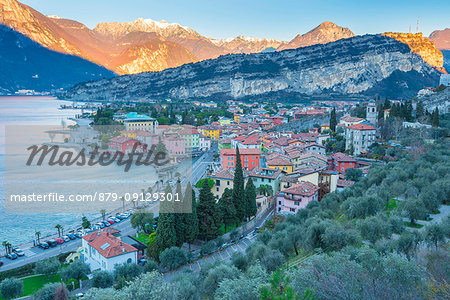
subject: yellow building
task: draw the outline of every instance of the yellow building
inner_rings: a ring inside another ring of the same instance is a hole
[[[225,189],[233,189],[234,171],[236,170],[233,168],[226,168],[228,169],[223,169],[208,177],[214,180],[214,185],[212,191],[216,200],[216,203],[221,198],[223,193],[224,193]],[[244,169],[243,173],[244,177],[244,184],[246,184],[248,179],[248,174]]]
[[[240,122],[240,115],[236,114],[234,116],[234,122],[237,124],[241,123]]]
[[[210,126],[206,125],[208,126],[201,126],[198,130],[200,133],[210,138],[210,139],[217,140],[220,138],[221,131],[220,128],[214,126]]]
[[[158,124],[157,120],[148,116],[139,114],[135,112],[131,112],[126,115],[126,116],[123,122],[124,122],[125,127],[126,131],[136,130],[140,130],[147,131],[152,133],[156,133],[156,128]]]
[[[231,123],[231,119],[226,117],[223,117],[219,119],[220,126],[221,125],[230,125]]]
[[[330,128],[329,124],[322,124],[321,127],[321,132],[322,132],[326,130],[330,130]]]
[[[283,171],[283,172],[288,174],[293,172],[293,163],[290,161],[284,158],[280,157],[276,157],[276,158],[271,159],[266,162],[267,167],[269,168]]]
[[[124,130],[126,131],[122,131],[121,130],[120,135],[123,136],[131,138],[136,139],[137,133],[137,131],[135,130]]]

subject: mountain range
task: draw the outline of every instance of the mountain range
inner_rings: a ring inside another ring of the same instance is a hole
[[[102,68],[94,74],[109,77],[115,75],[138,74],[144,72],[157,72],[205,61],[219,59],[230,54],[282,53],[286,50],[338,42],[338,41],[355,38],[355,34],[350,29],[339,26],[331,22],[324,22],[307,33],[298,35],[288,42],[272,39],[238,36],[234,38],[218,39],[203,36],[191,28],[175,23],[139,18],[131,22],[116,22],[100,23],[92,29],[76,21],[61,18],[57,16],[45,16],[32,8],[15,0],[0,0],[0,5],[2,9],[0,19],[2,23],[29,38],[45,48],[64,54],[74,55],[94,63],[85,65],[92,69],[95,64],[112,71],[107,73]],[[426,62],[433,67],[444,72],[443,66],[448,64],[448,50],[443,50],[445,56],[435,48],[449,49],[450,29],[448,29],[433,32],[429,39],[417,34],[385,33],[385,35],[409,46],[411,52],[419,55]],[[0,88],[11,89],[13,85],[0,82]],[[7,59],[12,65],[14,58],[10,51]],[[26,87],[19,82],[15,86]],[[318,87],[317,93],[325,91]],[[21,65],[23,61],[18,61],[16,65]],[[326,66],[318,61],[324,69]],[[13,50],[19,46],[11,46]],[[0,35],[7,31],[2,30]],[[28,82],[27,77],[23,82]]]
[[[77,83],[87,81],[93,81],[104,78],[109,78],[117,75],[105,68],[73,55],[69,55],[50,50],[46,48],[17,32],[5,26],[0,25],[0,58],[1,64],[0,71],[0,94],[8,94],[23,89],[31,89],[42,92],[52,91],[62,88],[67,89]]]
[[[304,96],[327,95],[341,96],[346,95],[376,95],[382,91],[384,95],[394,98],[414,95],[417,90],[426,86],[436,86],[439,80],[439,72],[424,61],[420,55],[413,53],[408,45],[383,35],[366,35],[340,40],[335,42],[270,53],[240,54],[222,56],[216,59],[187,64],[180,67],[157,72],[150,72],[133,75],[129,75],[80,84],[69,90],[66,96],[72,99],[163,99],[167,98],[178,99],[207,99],[284,98],[300,98]]]
[[[222,55],[242,53],[253,53],[289,49],[316,44],[322,44],[354,36],[349,29],[338,26],[331,22],[325,22],[304,35],[298,35],[290,42],[281,41],[274,39],[256,38],[240,36],[227,39],[217,39],[205,37],[188,27],[175,23],[139,18],[131,22],[116,23],[118,22],[99,23],[95,28],[91,29],[79,22],[61,18],[57,16],[45,16],[32,8],[15,0],[0,0],[3,23],[49,49],[68,54],[73,54],[105,67],[118,74],[133,74],[149,71],[158,71],[179,66],[187,63],[216,58]]]

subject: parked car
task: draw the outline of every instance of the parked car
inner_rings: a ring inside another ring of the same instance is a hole
[[[52,240],[54,239],[47,241],[47,244],[51,247],[56,247],[58,245],[57,240]]]
[[[111,218],[110,218],[106,220],[110,225],[114,224],[116,222]]]
[[[62,237],[62,240],[65,242],[69,242],[71,239],[66,235]]]
[[[108,227],[111,226],[111,222],[110,224],[108,221],[104,221],[102,222],[104,225],[104,227]]]
[[[78,239],[77,238],[77,236],[76,235],[71,233],[71,234],[66,235],[72,240]]]
[[[0,262],[0,268],[4,263],[1,259]]]
[[[16,255],[20,257],[25,256],[25,253],[23,252],[24,251],[18,248],[14,248],[13,251]]]
[[[80,231],[78,233],[77,231],[74,235],[78,238],[81,238],[83,235],[81,231]]]
[[[56,241],[57,244],[63,244],[65,242],[63,238],[57,238]]]
[[[5,256],[5,257],[11,260],[14,260],[18,258],[18,256],[14,253],[13,252],[8,254]]]
[[[78,293],[74,296],[78,299],[79,298],[80,298],[84,297],[84,293],[80,293],[82,292]]]
[[[106,226],[103,222],[99,222],[94,225],[96,225],[101,228],[104,228]]]
[[[44,250],[49,248],[49,244],[45,242],[41,243],[38,245],[39,248],[44,249]]]
[[[120,218],[114,217],[116,218],[113,218],[111,219],[115,221],[115,223],[118,223],[122,221]]]

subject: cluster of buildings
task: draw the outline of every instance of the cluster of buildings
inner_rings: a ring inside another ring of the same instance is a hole
[[[130,153],[134,147],[138,151],[146,152],[159,143],[163,143],[170,156],[174,157],[188,155],[194,155],[202,152],[207,151],[211,148],[211,138],[204,134],[207,130],[197,130],[196,127],[188,125],[159,125],[157,120],[148,116],[132,112],[125,115],[115,116],[115,119],[125,125],[125,130],[121,131],[119,136],[114,137],[109,140],[108,149],[113,152],[118,151],[124,153]],[[214,134],[209,133],[209,136],[214,136]]]
[[[266,131],[262,125],[254,126],[250,123],[245,126],[238,124],[228,126],[221,129],[218,141],[219,146],[221,169],[208,177],[214,181],[213,192],[218,202],[226,188],[233,189],[233,180],[237,157],[236,147],[238,147],[245,183],[250,177],[260,193],[257,199],[258,209],[273,205],[278,213],[294,213],[303,208],[311,201],[318,201],[327,193],[346,188],[354,183],[345,179],[345,174],[348,168],[361,168],[367,171],[369,164],[343,153],[337,153],[327,156],[325,145],[331,139],[330,135],[312,132],[304,133]],[[363,153],[375,140],[376,128],[370,125],[366,119],[355,118],[346,116],[341,119],[338,125],[342,127],[348,140],[346,147],[353,147],[355,153]]]

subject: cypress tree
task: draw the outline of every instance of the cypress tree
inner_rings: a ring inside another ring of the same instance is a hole
[[[335,132],[337,123],[336,114],[336,110],[334,107],[330,115],[330,121],[329,123],[330,127],[330,131],[331,129],[334,133]]]
[[[202,187],[200,191],[199,200],[197,208],[198,223],[199,227],[199,232],[198,237],[204,240],[212,240],[218,236],[218,229],[216,222],[217,218],[217,214],[214,196],[211,191],[211,188],[207,180],[204,180]]]
[[[250,217],[255,216],[257,212],[256,195],[257,195],[256,191],[256,187],[255,187],[251,178],[250,177],[245,188],[246,208],[246,215],[250,220]]]
[[[433,112],[432,117],[432,127],[439,127],[439,112],[437,106],[436,108]]]
[[[177,247],[181,247],[185,240],[185,215],[183,209],[184,209],[182,199],[183,201],[183,198],[180,179],[178,179],[177,182],[176,190],[176,194],[178,195],[179,202],[174,201],[174,205],[175,213],[174,218],[175,216],[175,228],[177,240]],[[178,198],[176,195],[173,196],[174,200]]]
[[[197,205],[194,191],[189,182],[184,193],[183,204],[185,216],[185,240],[189,245],[189,251],[190,249],[190,245],[197,239],[199,232],[199,226],[197,214]],[[192,213],[187,213],[190,209]]]
[[[236,147],[236,162],[234,175],[233,186],[233,192],[232,197],[236,210],[237,222],[241,222],[245,216],[246,212],[246,208],[244,194],[244,180],[239,149],[240,148]]]
[[[233,225],[236,221],[237,219],[236,214],[236,210],[233,202],[232,195],[232,190],[226,188],[219,202],[219,208],[222,216],[222,220],[224,225],[225,233],[227,232],[227,228],[229,225]]]
[[[157,249],[158,253],[160,253],[166,249],[175,246],[177,242],[177,238],[175,228],[175,218],[173,212],[173,206],[172,202],[166,201],[160,201],[160,212],[158,220],[158,226],[156,231],[155,242]],[[167,185],[165,192],[167,194],[172,193],[170,186],[171,185]]]
[[[418,119],[424,116],[424,108],[423,101],[421,100],[417,103],[416,110],[416,118]]]
[[[384,110],[383,105],[379,105],[378,108],[378,120],[384,119]]]
[[[386,97],[384,103],[384,109],[389,109],[391,108],[391,104],[390,100]]]

